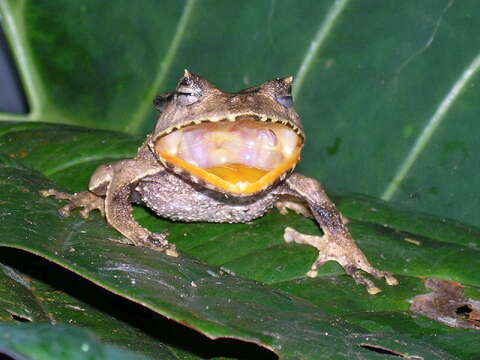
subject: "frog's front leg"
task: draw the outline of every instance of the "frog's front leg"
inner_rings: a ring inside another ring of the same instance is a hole
[[[106,218],[108,223],[132,242],[136,246],[142,246],[165,252],[171,256],[178,256],[175,246],[167,241],[167,233],[160,234],[151,232],[139,225],[132,217],[131,192],[135,183],[145,176],[152,175],[164,170],[162,166],[146,159],[134,158],[101,165],[94,173],[90,181],[89,190],[76,194],[70,194],[59,192],[53,189],[41,191],[41,196],[54,196],[59,199],[70,201],[58,211],[64,216],[69,216],[71,210],[77,207],[82,207],[81,216],[86,218],[91,210],[99,209]]]
[[[102,216],[105,216],[104,203],[104,199],[100,197],[89,191],[85,191],[78,193],[71,194],[63,192],[58,191],[54,189],[48,189],[39,191],[40,195],[46,197],[53,196],[57,199],[62,200],[68,200],[68,203],[58,210],[61,215],[66,217],[70,216],[71,210],[81,207],[80,213],[81,217],[86,219],[91,211],[97,209],[101,212]]]
[[[114,172],[114,167],[122,164],[123,160],[119,162],[109,163],[99,166],[90,178],[89,186],[89,190],[72,194],[58,191],[54,189],[42,190],[39,192],[41,196],[47,197],[52,196],[60,200],[66,200],[69,202],[57,211],[63,216],[66,217],[70,216],[71,211],[77,208],[81,208],[80,213],[81,217],[88,218],[91,211],[98,209],[105,218],[105,197],[107,189],[112,179]]]
[[[114,168],[113,176],[106,190],[105,203],[105,214],[108,223],[131,241],[136,246],[142,246],[151,248],[155,250],[162,251],[171,256],[178,256],[176,249],[174,244],[170,244],[167,240],[168,233],[153,233],[142,227],[133,219],[131,199],[132,189],[139,180],[145,176],[152,175],[165,170],[157,165],[152,166],[150,162],[134,159],[129,159],[113,164]]]
[[[381,291],[374,285],[372,281],[366,278],[359,270],[361,270],[378,278],[385,278],[388,285],[397,285],[398,282],[392,274],[388,272],[378,270],[371,265],[364,254],[357,246],[345,225],[339,212],[323,190],[318,181],[299,174],[294,174],[286,180],[286,184],[291,194],[306,202],[311,212],[321,227],[324,233],[323,237],[302,234],[291,228],[286,228],[284,236],[287,242],[294,242],[302,244],[307,244],[316,247],[319,251],[319,255],[307,275],[311,277],[315,277],[319,266],[328,261],[333,260],[338,262],[344,269],[348,275],[352,276],[357,283],[365,285],[370,294],[375,294]]]

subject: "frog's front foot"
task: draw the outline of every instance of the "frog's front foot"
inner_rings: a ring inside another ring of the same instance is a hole
[[[320,266],[326,262],[332,260],[338,262],[344,269],[346,273],[354,279],[356,283],[366,286],[368,293],[375,294],[381,292],[370,279],[366,278],[360,271],[361,270],[377,278],[385,278],[388,285],[397,285],[398,281],[391,273],[375,269],[369,262],[362,252],[351,238],[333,236],[329,233],[322,236],[313,236],[300,233],[290,227],[286,227],[284,235],[285,242],[293,242],[313,246],[319,250],[319,255],[306,275],[310,277],[316,277]]]
[[[80,207],[84,208],[80,212],[80,216],[84,218],[88,218],[90,211],[97,209],[101,212],[102,216],[105,216],[105,203],[104,198],[100,197],[89,191],[84,191],[79,193],[71,194],[66,193],[51,189],[39,191],[40,195],[44,197],[54,196],[56,199],[63,200],[67,200],[70,202],[58,210],[58,211],[62,216],[67,217],[70,215],[71,210]]]

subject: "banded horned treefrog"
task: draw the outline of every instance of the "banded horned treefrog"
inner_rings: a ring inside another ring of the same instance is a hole
[[[178,256],[175,246],[167,241],[167,233],[152,233],[138,224],[131,215],[132,203],[142,203],[162,217],[174,220],[190,222],[247,222],[263,215],[274,206],[284,215],[288,209],[315,218],[324,232],[323,236],[304,235],[287,226],[284,235],[285,241],[311,245],[320,251],[307,276],[315,277],[319,266],[330,260],[337,261],[357,283],[365,285],[369,293],[375,294],[380,291],[361,271],[386,280],[392,286],[398,282],[390,273],[375,269],[356,245],[335,206],[325,193],[318,181],[293,172],[304,143],[304,134],[299,116],[293,107],[291,91],[292,77],[272,80],[236,93],[228,93],[221,91],[199,76],[186,71],[175,91],[158,96],[153,101],[160,114],[154,132],[148,136],[135,157],[102,165],[92,175],[88,191],[72,195],[52,190],[42,191],[42,195],[70,201],[59,211],[67,217],[73,208],[82,207],[81,215],[86,218],[91,210],[99,209],[110,225],[130,240],[134,245],[147,247],[162,251],[171,256]]]

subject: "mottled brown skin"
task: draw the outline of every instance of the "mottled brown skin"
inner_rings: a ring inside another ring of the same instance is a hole
[[[175,245],[168,243],[166,233],[153,233],[139,225],[131,215],[132,203],[142,203],[162,217],[180,221],[235,222],[246,222],[259,217],[274,206],[284,215],[289,209],[306,216],[314,217],[324,232],[324,236],[304,235],[287,226],[284,236],[286,241],[311,245],[319,249],[319,255],[307,275],[313,277],[317,275],[317,268],[327,261],[336,260],[356,282],[365,285],[369,293],[374,294],[380,291],[361,271],[386,280],[389,285],[396,285],[397,281],[390,273],[374,269],[355,243],[345,225],[341,215],[326,194],[318,181],[287,170],[274,182],[252,194],[231,194],[166,162],[155,153],[155,140],[165,134],[180,128],[205,121],[212,122],[228,119],[233,122],[246,116],[266,122],[277,122],[293,128],[303,139],[303,131],[299,116],[292,106],[290,93],[292,78],[276,79],[238,93],[224,93],[200,77],[186,71],[175,91],[157,97],[153,103],[161,113],[153,133],[149,134],[135,157],[102,165],[92,175],[88,191],[72,195],[50,190],[41,191],[43,196],[53,196],[70,202],[60,210],[61,215],[68,216],[71,209],[82,206],[81,216],[87,217],[90,210],[99,209],[106,218],[108,223],[136,245],[163,251],[172,256],[178,256]]]

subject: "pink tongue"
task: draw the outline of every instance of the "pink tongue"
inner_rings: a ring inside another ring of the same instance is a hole
[[[212,126],[206,126],[201,128],[185,129],[181,143],[179,156],[185,160],[195,165],[203,168],[236,163],[258,168],[269,170],[273,169],[281,159],[281,155],[273,149],[277,143],[277,138],[275,134],[272,130],[258,127],[246,126],[243,124],[235,124],[228,128],[223,127],[221,130]]]

